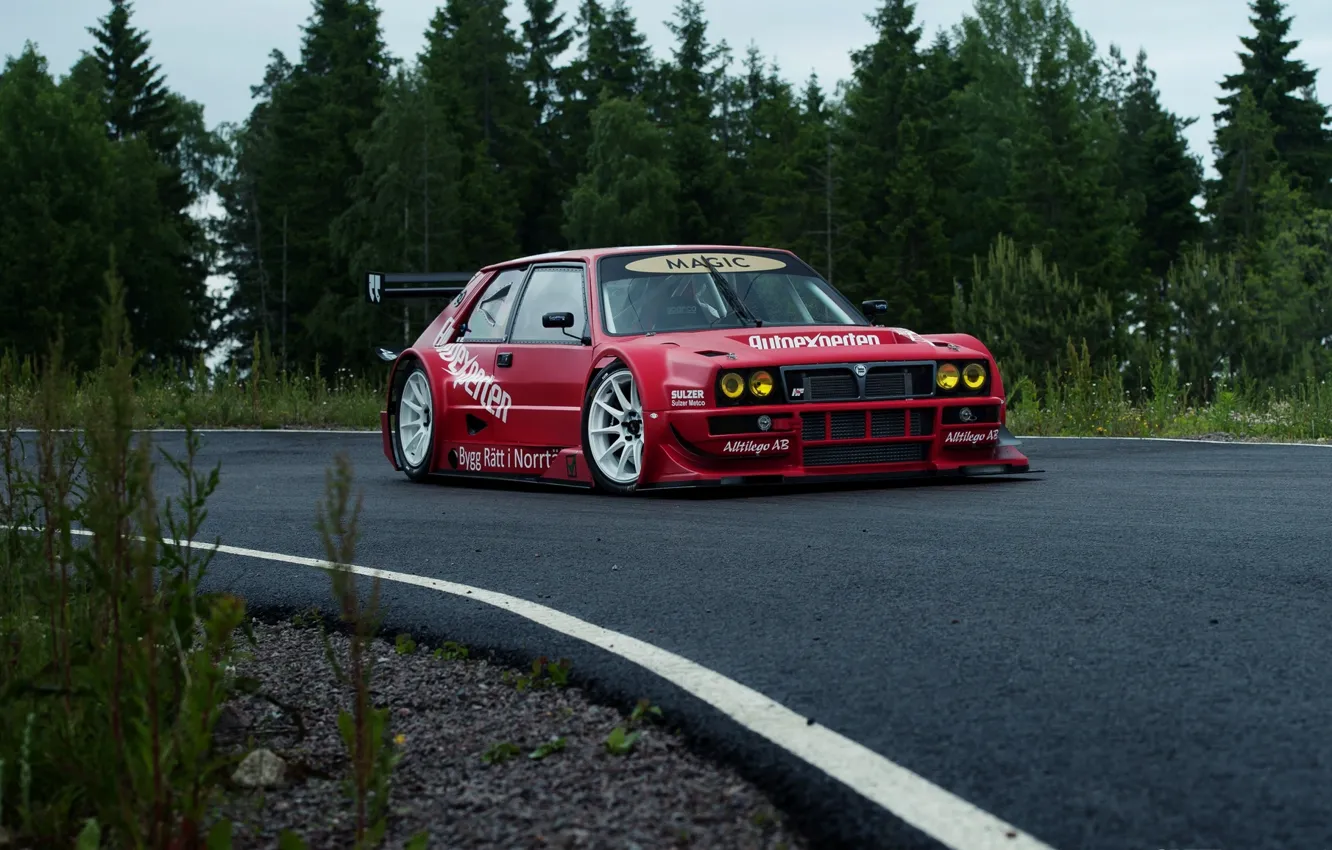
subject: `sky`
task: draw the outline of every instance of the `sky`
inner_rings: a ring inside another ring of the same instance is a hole
[[[270,51],[277,47],[293,60],[298,56],[302,25],[312,10],[311,0],[134,0],[134,22],[152,38],[151,52],[173,89],[204,104],[208,124],[242,121],[251,109],[250,86],[259,82]],[[1068,0],[1077,25],[1089,32],[1102,53],[1114,42],[1131,59],[1145,47],[1166,107],[1181,115],[1200,119],[1187,131],[1191,148],[1208,166],[1219,80],[1239,70],[1240,35],[1250,32],[1248,0]],[[850,55],[874,37],[867,19],[880,0],[703,0],[712,41],[726,40],[739,60],[751,42],[778,64],[784,78],[799,84],[815,71],[827,89],[850,75]],[[47,58],[54,73],[63,74],[93,42],[87,29],[110,8],[107,0],[0,0],[0,55],[16,56],[30,39]],[[1295,55],[1320,70],[1320,100],[1332,101],[1332,1],[1327,0],[1287,0],[1288,13],[1294,16],[1293,37],[1302,42]],[[386,43],[394,56],[414,57],[424,45],[424,32],[439,0],[379,0]],[[629,5],[657,58],[669,58],[673,38],[665,23],[672,18],[678,0],[629,0]],[[928,42],[939,28],[950,28],[972,9],[972,0],[917,0],[916,12]],[[524,13],[521,0],[510,0],[509,15],[516,27]],[[573,20],[578,0],[559,0],[559,9]]]

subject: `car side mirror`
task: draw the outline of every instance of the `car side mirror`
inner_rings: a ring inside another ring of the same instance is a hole
[[[888,313],[888,306],[887,301],[880,299],[862,301],[861,308],[864,315],[873,323],[873,319],[877,316]]]
[[[542,323],[545,328],[560,328],[565,336],[577,340],[583,345],[592,345],[591,337],[585,334],[581,337],[570,333],[567,329],[574,326],[575,322],[574,314],[570,312],[551,312],[543,315]]]

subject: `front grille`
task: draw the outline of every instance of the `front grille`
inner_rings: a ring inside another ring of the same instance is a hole
[[[933,433],[934,417],[934,410],[927,408],[910,410],[911,418],[911,436],[925,436]]]
[[[881,443],[854,445],[822,445],[805,447],[803,451],[803,464],[808,467],[844,465],[860,465],[890,463],[918,462],[926,459],[929,444],[924,442],[912,443]]]
[[[848,373],[811,376],[808,379],[807,397],[813,401],[824,401],[844,399],[855,399],[859,395],[854,375]]]
[[[829,440],[845,440],[869,438],[878,439],[900,438],[910,436],[929,436],[934,432],[935,414],[933,408],[920,408],[910,409],[899,408],[870,411],[860,410],[836,410],[829,412],[802,412],[802,441],[807,442]],[[868,433],[865,425],[868,413]]]
[[[864,411],[838,411],[831,414],[831,433],[832,439],[860,439],[865,437],[866,416]]]
[[[872,412],[871,419],[871,436],[877,438],[900,437],[906,436],[906,411],[901,409],[893,410],[877,410]]]
[[[882,401],[933,395],[934,379],[934,365],[930,363],[889,363],[872,364],[847,364],[785,367],[781,370],[789,401],[798,402],[836,402],[866,400]],[[863,379],[856,376],[855,369],[861,369],[864,373]]]
[[[866,376],[865,393],[868,398],[900,398],[908,395],[908,375],[904,372],[890,373],[886,371]]]
[[[819,441],[827,439],[827,432],[826,413],[808,413],[802,415],[802,441]]]

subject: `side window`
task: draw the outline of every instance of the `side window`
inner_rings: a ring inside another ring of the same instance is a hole
[[[575,342],[568,334],[580,339],[586,329],[586,311],[583,273],[580,269],[566,267],[534,268],[519,306],[510,340],[514,342]],[[574,317],[574,325],[568,329],[544,327],[542,321],[545,314],[553,312],[571,312]]]
[[[505,329],[517,291],[524,274],[524,269],[510,269],[500,273],[489,283],[472,309],[466,321],[466,330],[457,342],[502,341]]]

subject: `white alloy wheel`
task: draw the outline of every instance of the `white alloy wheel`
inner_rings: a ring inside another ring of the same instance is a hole
[[[590,407],[587,432],[592,459],[600,473],[616,484],[625,485],[634,483],[640,475],[643,451],[643,422],[641,402],[633,377],[627,367],[615,371],[602,381],[596,391]]]
[[[410,374],[405,383],[399,403],[398,418],[398,431],[399,443],[407,465],[414,468],[419,467],[424,463],[432,445],[431,434],[433,423],[433,413],[431,403],[431,393],[425,371],[418,369]]]

